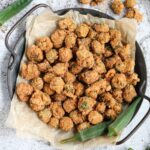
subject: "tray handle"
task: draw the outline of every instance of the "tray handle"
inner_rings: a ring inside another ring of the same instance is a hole
[[[5,43],[6,47],[11,54],[12,60],[13,61],[9,64],[8,68],[10,69],[14,66],[12,65],[15,65],[16,55],[14,51],[15,46],[16,48],[17,41],[14,45],[14,47],[10,46],[9,41],[10,37],[13,32],[18,26],[18,25],[24,21],[27,17],[37,9],[43,7],[45,7],[46,9],[46,7],[51,9],[48,5],[44,4],[39,4],[35,6],[31,9],[21,18],[17,21],[9,31],[6,36],[5,41]]]
[[[139,91],[139,95],[143,98],[147,100],[149,103],[149,109],[148,110],[144,116],[141,120],[134,128],[128,135],[121,140],[116,143],[116,145],[119,145],[127,141],[137,130],[144,122],[150,114],[150,98],[148,96],[144,95],[142,91],[143,91],[144,85],[145,87],[146,82],[144,81],[141,86]]]

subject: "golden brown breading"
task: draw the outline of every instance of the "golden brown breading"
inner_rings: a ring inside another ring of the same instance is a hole
[[[66,99],[63,104],[63,107],[66,112],[69,113],[77,108],[77,100],[73,99]]]
[[[117,116],[116,112],[112,109],[107,109],[105,112],[106,117],[109,119],[110,119],[114,120]]]
[[[60,102],[53,102],[51,105],[51,109],[53,117],[57,118],[58,119],[62,118],[64,116],[65,112],[63,108],[62,107]]]
[[[89,38],[94,39],[96,37],[97,33],[98,32],[94,31],[91,27],[88,34],[88,36]]]
[[[143,18],[143,16],[139,11],[137,8],[129,8],[126,13],[125,17],[129,18],[133,18],[137,20],[137,22],[141,22]]]
[[[92,68],[94,64],[94,61],[93,54],[89,51],[85,49],[82,49],[82,47],[79,47],[79,49],[76,53],[77,57],[77,61],[78,65],[84,68]]]
[[[97,35],[97,39],[101,44],[105,44],[109,42],[110,40],[110,34],[106,32],[107,33],[101,33]]]
[[[53,97],[55,101],[61,101],[59,102],[66,100],[67,97],[63,94],[61,93],[62,94],[58,94],[56,93]]]
[[[35,89],[42,90],[43,88],[44,83],[42,79],[43,78],[38,77],[36,78],[34,78],[31,82],[32,87]]]
[[[74,33],[70,33],[66,36],[65,40],[65,44],[67,48],[73,48],[74,47],[76,43],[77,35]]]
[[[37,111],[43,110],[45,107],[45,106],[50,105],[51,101],[51,100],[48,94],[44,93],[40,91],[36,90],[32,95],[29,102],[30,102],[30,106],[32,110]]]
[[[112,80],[112,86],[118,89],[123,89],[127,84],[127,80],[125,75],[123,74],[115,74],[115,75]]]
[[[109,32],[109,28],[108,24],[104,23],[100,23],[102,24],[94,24],[93,28],[97,31],[95,32]]]
[[[47,70],[51,68],[51,67],[48,61],[46,60],[44,60],[44,61],[38,64],[37,65],[40,72],[45,73],[49,71]]]
[[[88,34],[89,30],[89,26],[87,24],[83,23],[79,25],[78,25],[76,29],[76,33],[78,37],[83,38],[85,38]]]
[[[137,85],[138,82],[140,82],[140,80],[138,76],[138,74],[134,73],[127,75],[127,83],[130,84],[135,85],[133,86]]]
[[[81,3],[86,4],[90,4],[91,0],[79,0],[80,2]]]
[[[59,76],[63,77],[67,71],[68,69],[68,63],[57,63],[57,64],[53,66],[53,72],[58,76]]]
[[[63,19],[58,22],[59,28],[64,30],[65,29],[70,31],[74,31],[76,29],[76,25],[72,19],[68,18],[65,18]]]
[[[136,0],[125,0],[125,7],[128,8],[133,8],[136,4]]]
[[[62,63],[68,62],[72,59],[73,55],[72,54],[72,50],[70,48],[66,48],[64,47],[60,49],[59,50],[59,61],[64,62]]]
[[[78,38],[77,41],[79,47],[82,46],[86,48],[88,51],[90,49],[91,39],[88,37],[84,38]]]
[[[53,49],[49,50],[46,54],[46,58],[49,62],[51,64],[55,62],[58,58],[58,53],[56,49]]]
[[[106,104],[103,102],[99,102],[96,106],[96,111],[98,111],[98,112],[103,114],[105,112],[106,108]]]
[[[122,103],[123,99],[123,94],[122,96],[123,93],[121,89],[114,89],[112,93],[113,97],[120,103]]]
[[[62,117],[64,118],[60,119],[60,129],[62,129],[64,131],[69,131],[73,128],[73,124],[72,120],[68,117]]]
[[[120,103],[116,103],[113,108],[113,110],[117,113],[115,114],[120,114],[122,110],[122,104]]]
[[[64,85],[64,87],[63,94],[68,97],[75,99],[77,97],[73,94],[75,94],[75,89],[72,83],[68,83]]]
[[[88,116],[88,119],[90,123],[94,125],[99,123],[103,121],[103,116],[99,113],[96,111],[91,111]]]
[[[65,31],[60,29],[56,29],[51,35],[51,39],[53,43],[55,48],[61,48],[65,39],[66,35],[66,32]]]
[[[60,77],[53,77],[51,81],[50,82],[50,88],[57,93],[60,94],[63,90],[65,84],[62,78]]]
[[[132,102],[132,101],[137,95],[136,91],[133,85],[127,85],[124,90],[123,93],[123,97],[125,102],[129,103]]]
[[[53,48],[53,44],[49,37],[40,37],[42,38],[38,38],[35,42],[36,45],[42,50],[46,52],[47,52],[51,49]]]
[[[121,14],[122,10],[123,12],[124,6],[121,0],[114,0],[111,5],[111,7],[114,13],[119,14]]]
[[[43,59],[44,58],[43,53],[41,49],[34,45],[33,45],[27,49],[26,52],[27,57],[30,61],[37,62],[41,62]]]
[[[114,76],[115,76],[116,72],[116,70],[115,69],[112,69],[108,70],[109,71],[105,74],[105,78],[107,81],[111,81]]]
[[[22,77],[27,80],[29,80],[39,77],[40,73],[40,71],[38,69],[37,65],[33,63],[29,62],[31,63],[23,64],[22,64],[20,73],[21,77]]]
[[[49,123],[48,124],[49,126],[54,128],[58,128],[59,124],[59,119],[55,118],[56,117],[51,117]]]
[[[79,65],[75,62],[72,62],[70,65],[70,72],[74,74],[74,75],[78,74],[82,71],[83,67]]]
[[[48,123],[49,122],[52,115],[50,108],[45,108],[45,109],[40,111],[39,113],[38,111],[38,116],[44,123]]]
[[[52,94],[53,96],[55,92],[50,88],[50,84],[46,83],[45,82],[43,89],[44,92],[51,96]]]
[[[83,113],[81,114],[85,115],[89,114],[90,110],[91,112],[93,108],[96,103],[95,99],[94,99],[90,97],[84,96],[85,97],[80,97],[79,101],[78,102],[78,109]]]
[[[90,127],[90,123],[88,122],[84,122],[82,123],[77,126],[77,130],[80,131],[81,131]]]
[[[55,76],[55,74],[50,72],[49,72],[45,74],[43,78],[44,82],[49,83],[50,83],[50,82]]]
[[[97,41],[98,40],[93,40],[91,44],[91,45],[93,52],[99,55],[103,53],[104,53],[105,49],[104,51],[104,45]]]
[[[93,70],[88,70],[90,71],[86,71],[82,73],[81,72],[80,79],[81,80],[85,83],[87,84],[91,84],[98,80],[100,77],[98,73],[99,72],[97,72]]]
[[[75,110],[71,112],[70,115],[69,115],[72,120],[73,120],[74,124],[77,124],[75,125],[82,123],[83,123],[84,119],[84,115],[83,117],[82,115],[79,111]]]
[[[64,81],[67,83],[72,83],[76,80],[76,76],[70,72],[69,71],[65,73],[64,77]]]
[[[16,93],[19,99],[19,100],[24,102],[28,101],[33,92],[33,88],[30,84],[21,82],[22,83],[17,84],[16,89]]]
[[[75,95],[78,97],[82,96],[84,92],[84,85],[80,82],[77,81],[73,83],[75,90]]]

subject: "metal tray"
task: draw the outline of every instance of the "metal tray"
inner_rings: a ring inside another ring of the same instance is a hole
[[[9,41],[10,37],[13,32],[18,26],[21,23],[33,12],[37,9],[42,7],[47,8],[49,8],[49,6],[45,4],[41,4],[37,5],[30,10],[13,26],[7,34],[5,39],[5,43],[8,50],[11,54],[10,58],[9,59],[7,75],[7,82],[9,93],[10,99],[12,99],[14,92],[20,64],[25,48],[25,29],[24,31],[19,38],[16,43],[14,47],[12,47],[9,45]],[[137,113],[144,99],[148,101],[150,105],[150,98],[145,95],[145,93],[147,85],[147,72],[146,67],[145,60],[142,53],[141,49],[137,42],[136,43],[136,49],[135,72],[137,72],[141,80],[138,84],[136,88],[138,95],[142,96],[142,100],[139,107],[138,107],[136,112],[134,115],[133,119]],[[70,9],[65,9],[54,12],[60,15],[62,15],[69,11],[69,10],[73,10],[78,11],[82,14],[90,14],[97,17],[104,18],[113,19],[115,19],[108,15],[95,10],[82,8],[68,8]],[[150,107],[147,112],[142,119],[134,128],[128,135],[116,143],[116,145],[122,144],[123,143],[129,139],[142,124],[148,116],[150,113]]]

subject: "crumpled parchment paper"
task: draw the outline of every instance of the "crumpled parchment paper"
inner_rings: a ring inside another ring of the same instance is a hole
[[[60,144],[59,141],[62,139],[70,137],[73,133],[71,132],[66,133],[61,131],[57,129],[50,128],[50,127],[39,120],[35,112],[32,111],[27,105],[27,104],[18,100],[16,94],[14,94],[11,104],[11,106],[10,110],[6,124],[8,127],[16,129],[16,134],[22,137],[34,138],[40,140],[48,141],[56,148],[64,150],[80,150],[80,149],[84,150],[88,148],[97,147],[101,145],[113,144],[117,141],[117,137],[110,137],[112,138],[104,137],[99,137],[95,139],[93,139],[87,142],[81,143]],[[136,30],[137,24],[135,20],[124,18],[120,20],[116,21],[107,19],[94,17],[90,15],[81,15],[79,12],[75,11],[71,11],[66,14],[63,16],[59,16],[48,9],[41,14],[37,16],[30,16],[27,18],[26,31],[26,46],[29,46],[33,44],[36,38],[44,36],[49,36],[53,31],[56,27],[57,21],[61,18],[69,17],[71,18],[78,24],[82,22],[86,22],[97,23],[106,22],[111,28],[115,28],[119,29],[122,33],[122,37],[124,42],[130,43],[131,47],[131,55],[134,60],[135,52],[135,44]],[[18,76],[17,81],[17,83],[23,81],[27,82]],[[27,60],[26,59],[25,54],[21,62],[22,63]]]

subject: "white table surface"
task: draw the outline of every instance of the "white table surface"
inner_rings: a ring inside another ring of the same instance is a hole
[[[7,66],[9,55],[4,43],[5,36],[8,31],[15,22],[28,10],[35,5],[41,3],[45,3],[49,5],[50,5],[53,10],[58,10],[63,8],[84,7],[88,7],[89,9],[89,6],[82,5],[77,2],[77,0],[33,0],[33,1],[25,10],[5,24],[4,26],[0,28],[0,150],[55,150],[46,143],[39,141],[29,139],[25,139],[17,137],[15,133],[15,130],[7,128],[5,125],[5,122],[9,111],[10,105],[10,100],[8,95],[7,82]],[[150,0],[138,0],[138,6],[137,6],[144,14],[144,21],[138,26],[137,41],[139,42],[145,57],[148,70],[148,85],[146,94],[150,96],[150,40]],[[95,150],[126,150],[130,147],[131,147],[135,150],[145,150],[145,146],[150,145],[150,116],[136,133],[125,143],[119,146],[105,146],[96,148]],[[126,128],[123,134],[124,135],[130,131],[143,115],[146,110],[147,107],[148,109],[148,103],[144,102],[141,109],[137,116],[127,129]],[[119,17],[113,14],[109,7],[110,0],[105,0],[105,1],[104,5],[96,6],[98,7],[93,7],[93,9],[98,9],[101,11],[113,16],[113,17],[118,18],[120,18]],[[6,6],[10,3],[14,1],[15,0],[0,0],[0,9],[4,8]],[[15,42],[16,36],[12,38]]]

